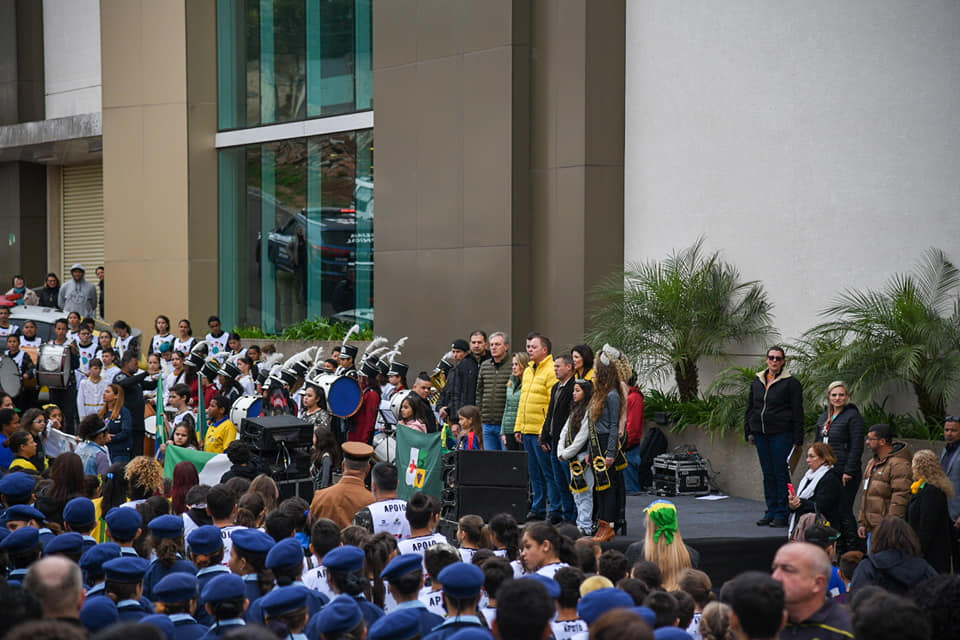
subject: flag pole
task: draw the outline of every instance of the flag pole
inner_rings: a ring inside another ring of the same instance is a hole
[[[163,373],[162,367],[158,377],[156,404],[157,402],[156,421],[155,458],[159,457],[159,452],[161,444],[165,441],[166,437],[165,426],[165,404],[163,398]]]

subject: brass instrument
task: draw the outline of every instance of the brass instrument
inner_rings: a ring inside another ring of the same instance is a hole
[[[429,400],[430,404],[435,406],[439,400],[441,394],[446,384],[447,378],[447,374],[453,367],[452,351],[448,351],[440,360],[430,375],[430,380],[432,387],[436,390],[431,393]]]

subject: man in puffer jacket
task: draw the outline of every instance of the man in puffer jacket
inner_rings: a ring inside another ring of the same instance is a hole
[[[911,498],[912,471],[912,455],[905,443],[892,441],[892,428],[885,424],[875,424],[868,429],[866,444],[873,451],[874,457],[868,464],[864,476],[864,492],[858,520],[858,535],[864,539],[875,530],[885,516],[890,515],[905,519],[907,506]]]
[[[757,374],[751,385],[745,420],[745,434],[748,442],[756,447],[762,471],[766,510],[764,516],[755,523],[759,526],[786,527],[789,512],[788,497],[789,468],[787,462],[793,447],[803,445],[803,417],[802,384],[785,369],[785,353],[783,349],[775,346],[767,350],[767,369]]]
[[[526,349],[531,360],[523,375],[520,399],[516,419],[515,432],[518,442],[522,442],[527,453],[529,473],[533,496],[531,508],[526,519],[546,519],[547,495],[550,491],[549,504],[553,518],[558,523],[561,518],[562,504],[557,486],[553,481],[553,467],[549,452],[542,447],[539,439],[549,406],[551,391],[557,380],[555,372],[550,340],[538,333],[532,333],[527,336]]]

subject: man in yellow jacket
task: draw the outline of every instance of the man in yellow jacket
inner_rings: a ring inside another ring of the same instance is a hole
[[[548,409],[552,388],[557,382],[551,350],[552,346],[549,339],[535,331],[527,335],[526,348],[530,361],[523,375],[515,429],[515,439],[523,444],[528,456],[528,466],[533,496],[533,501],[526,520],[545,519],[548,497],[551,522],[560,522],[562,509],[561,497],[553,478],[553,467],[549,456],[554,454],[542,447],[539,439]]]

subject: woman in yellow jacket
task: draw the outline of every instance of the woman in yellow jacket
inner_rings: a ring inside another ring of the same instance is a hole
[[[552,520],[559,522],[562,505],[558,486],[553,480],[551,453],[548,445],[541,446],[540,435],[549,405],[552,388],[557,382],[549,339],[537,333],[532,333],[527,336],[526,348],[530,361],[523,375],[515,428],[515,436],[518,442],[522,442],[528,457],[528,466],[533,495],[533,501],[526,520],[545,519],[548,496]]]

